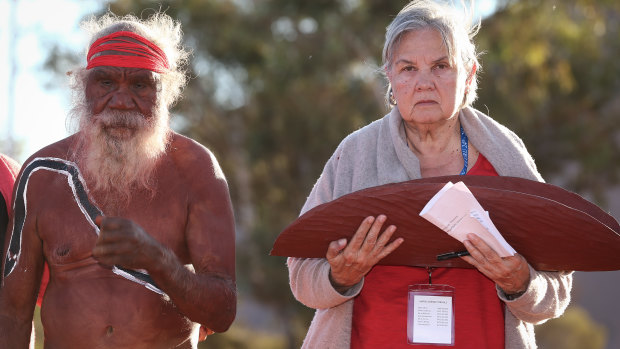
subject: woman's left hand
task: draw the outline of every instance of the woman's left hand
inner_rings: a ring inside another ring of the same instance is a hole
[[[529,267],[527,262],[521,255],[517,254],[507,257],[501,257],[488,245],[479,237],[474,234],[467,234],[468,239],[463,242],[470,255],[461,257],[464,260],[475,267],[482,273],[493,281],[507,294],[516,294],[525,291],[529,283]]]

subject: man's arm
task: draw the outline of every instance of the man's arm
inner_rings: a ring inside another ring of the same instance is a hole
[[[43,270],[44,260],[41,240],[36,232],[34,223],[35,219],[28,217],[25,222],[22,233],[21,252],[15,268],[8,276],[4,277],[4,266],[7,256],[12,224],[12,219],[9,223],[3,250],[2,271],[2,284],[0,288],[0,348],[28,348],[32,329],[32,322],[35,304]]]
[[[186,178],[178,178],[190,187],[185,238],[193,268],[187,268],[172,250],[158,242],[135,223],[122,218],[97,218],[101,230],[99,239],[92,255],[103,264],[120,266],[133,269],[146,269],[159,288],[167,294],[180,311],[192,321],[199,323],[216,332],[226,331],[234,319],[236,312],[235,259],[234,219],[227,184],[214,156],[201,147],[202,151],[191,159],[192,166],[188,166]]]
[[[219,166],[212,154],[208,153],[208,161],[204,161],[205,167],[193,176],[188,176],[195,182],[190,203],[186,234],[186,239],[191,261],[195,271],[190,271],[179,262],[175,255],[168,250],[165,257],[170,262],[160,264],[160,268],[149,271],[154,280],[170,297],[179,310],[193,321],[197,322],[216,332],[225,332],[232,323],[236,315],[235,250],[235,234],[233,213],[227,183]]]

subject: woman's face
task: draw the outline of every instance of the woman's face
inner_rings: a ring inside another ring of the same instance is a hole
[[[465,76],[458,67],[450,62],[447,49],[439,32],[433,29],[424,29],[406,33],[401,37],[400,42],[394,52],[392,63],[387,72],[397,104],[399,111],[406,122],[413,124],[430,124],[444,121],[454,116],[460,106],[464,96]]]

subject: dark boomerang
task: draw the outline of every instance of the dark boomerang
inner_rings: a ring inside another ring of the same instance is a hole
[[[14,219],[9,247],[6,258],[4,276],[7,277],[14,270],[21,252],[21,242],[22,232],[27,213],[26,206],[25,193],[30,176],[36,171],[41,169],[55,172],[63,174],[67,176],[69,184],[74,194],[76,202],[85,216],[85,217],[94,228],[97,235],[99,234],[99,229],[94,222],[97,216],[103,216],[102,211],[89,200],[88,193],[84,181],[76,164],[68,161],[56,158],[34,158],[24,169],[19,179],[14,204]],[[146,273],[117,266],[115,266],[112,272],[129,280],[143,285],[150,290],[160,294],[165,294],[156,285],[150,276]]]

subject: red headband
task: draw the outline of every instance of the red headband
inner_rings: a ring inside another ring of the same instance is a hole
[[[141,36],[135,33],[127,31],[119,31],[100,38],[91,45],[87,57],[88,64],[86,69],[90,69],[98,66],[110,66],[132,68],[141,68],[150,70],[155,72],[162,73],[169,68],[167,59],[163,51],[153,43]],[[104,54],[93,57],[94,55],[104,51],[116,51],[129,53],[132,55]],[[137,40],[139,43],[119,37],[131,38]]]

